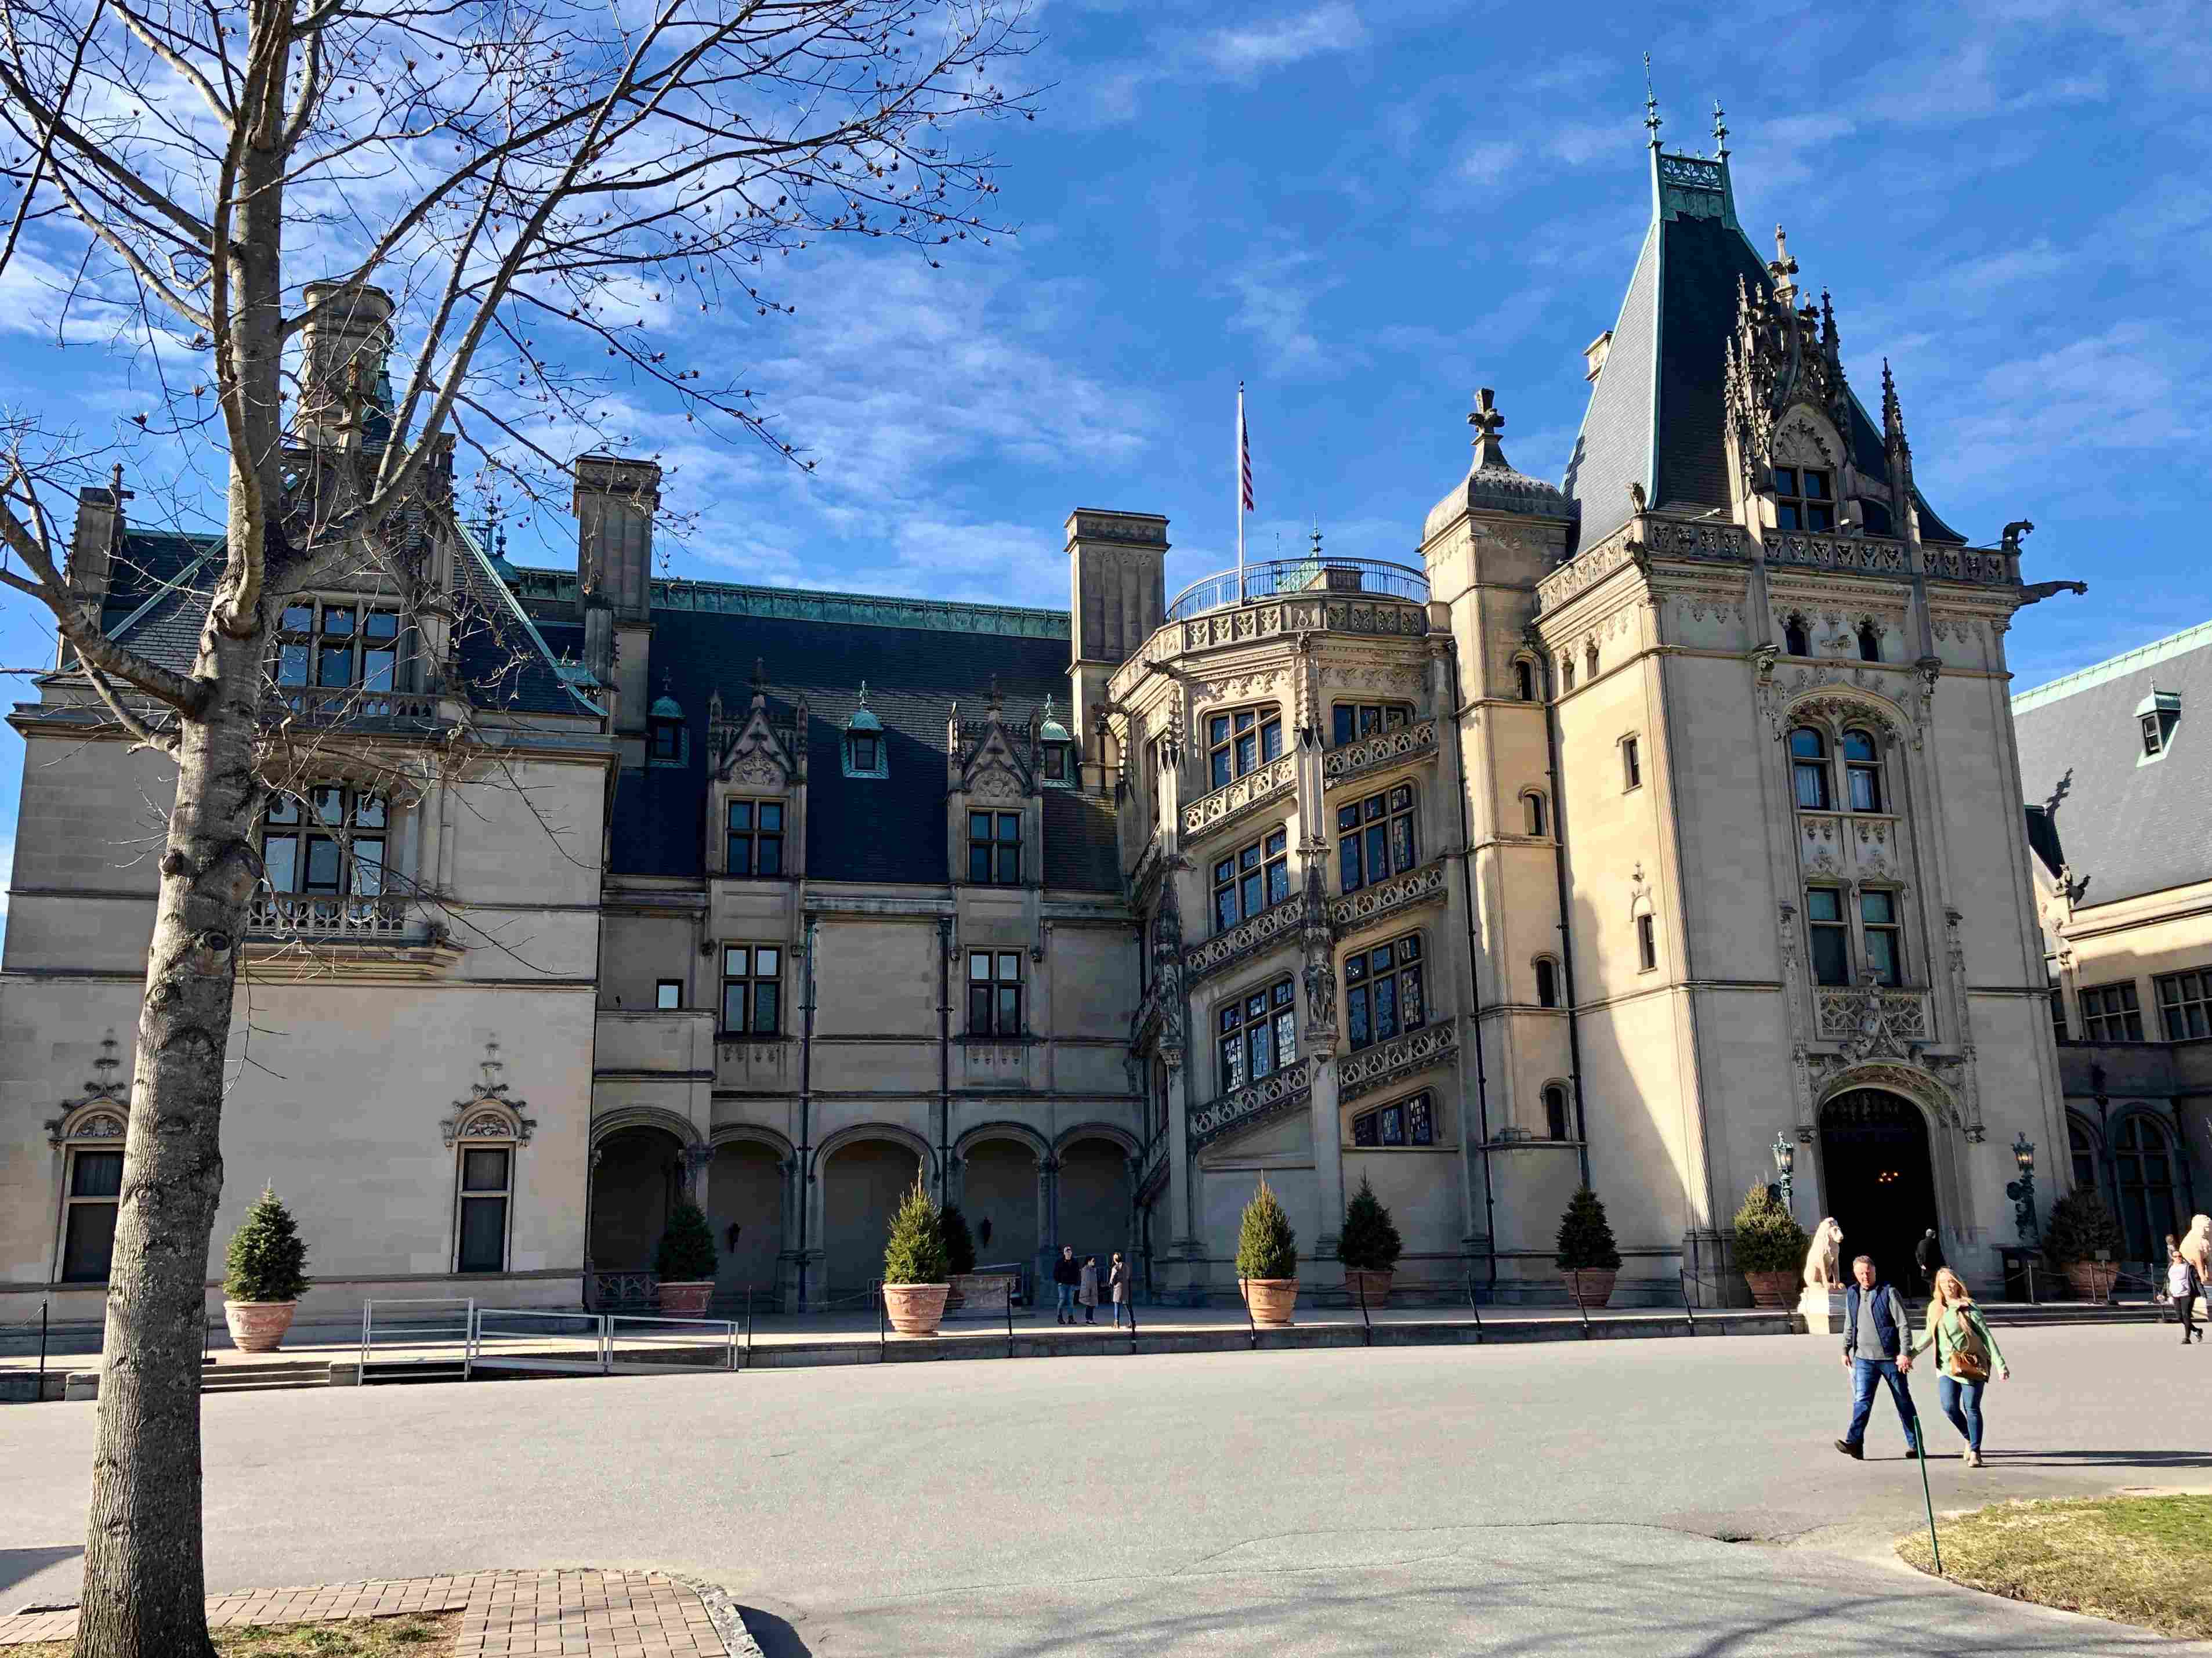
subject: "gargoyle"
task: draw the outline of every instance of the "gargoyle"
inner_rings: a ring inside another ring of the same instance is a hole
[[[2077,595],[2087,595],[2087,583],[2077,580],[2052,580],[2024,585],[2019,604],[2023,607],[2037,603],[2061,592],[2069,591]]]
[[[2033,531],[2035,526],[2031,521],[2020,520],[2008,523],[2004,526],[2002,537],[2002,550],[2017,555],[2020,550],[2021,538],[2026,534]]]

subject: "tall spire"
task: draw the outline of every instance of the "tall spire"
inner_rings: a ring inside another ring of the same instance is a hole
[[[1717,144],[1717,159],[1724,161],[1729,158],[1729,153],[1727,144],[1729,130],[1725,124],[1724,114],[1719,100],[1716,99],[1713,108],[1712,132]]]
[[[1646,115],[1644,122],[1650,132],[1650,147],[1656,150],[1661,146],[1660,132],[1662,122],[1652,84],[1650,69],[1650,55],[1648,51],[1644,53],[1644,63],[1646,82]]]

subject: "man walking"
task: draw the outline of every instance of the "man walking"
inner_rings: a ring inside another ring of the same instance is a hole
[[[1063,1325],[1074,1323],[1075,1293],[1081,1278],[1081,1271],[1072,1246],[1062,1246],[1060,1258],[1054,1264],[1053,1277],[1056,1288],[1057,1322]]]
[[[1907,1442],[1906,1458],[1917,1458],[1921,1453],[1917,1420],[1907,1380],[1911,1363],[1906,1315],[1903,1300],[1893,1286],[1878,1282],[1873,1258],[1862,1254],[1853,1261],[1854,1284],[1846,1289],[1842,1362],[1854,1379],[1852,1414],[1846,1436],[1835,1442],[1837,1450],[1856,1460],[1863,1458],[1863,1439],[1878,1379],[1887,1385],[1899,1414]]]
[[[1916,1264],[1923,1284],[1923,1291],[1932,1296],[1935,1275],[1948,1265],[1936,1229],[1929,1228],[1917,1245],[1915,1252]]]

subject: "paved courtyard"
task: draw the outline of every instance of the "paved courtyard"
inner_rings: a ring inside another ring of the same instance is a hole
[[[1847,1398],[1833,1341],[1799,1336],[1711,1340],[1142,1357],[216,1395],[205,1400],[210,1590],[555,1564],[668,1570],[722,1585],[741,1602],[769,1655],[1614,1653],[1636,1654],[2148,1653],[2191,1649],[2152,1636],[1948,1589],[1889,1564],[1886,1541],[1919,1516],[1920,1485],[1891,1419],[1876,1416],[1864,1465],[1833,1452]],[[2136,1488],[2212,1490],[2212,1423],[2172,1401],[2203,1399],[2212,1360],[2156,1325],[2002,1331],[2019,1379],[1991,1388],[1989,1468],[1932,1464],[1936,1506]],[[0,1409],[0,1610],[75,1595],[94,1406],[52,1405]]]

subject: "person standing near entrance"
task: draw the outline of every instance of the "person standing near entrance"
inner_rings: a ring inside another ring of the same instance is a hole
[[[2175,1248],[2170,1248],[2166,1282],[2168,1294],[2183,1328],[2182,1345],[2188,1345],[2193,1338],[2201,1343],[2203,1335],[2195,1322],[2195,1303],[2204,1288],[2195,1266]]]
[[[1077,1299],[1084,1309],[1084,1323],[1094,1323],[1099,1289],[1099,1265],[1096,1256],[1086,1258],[1080,1268]]]
[[[1863,1458],[1863,1440],[1877,1382],[1887,1384],[1907,1440],[1907,1458],[1921,1455],[1918,1424],[1907,1380],[1911,1365],[1907,1316],[1902,1298],[1892,1285],[1878,1281],[1873,1257],[1863,1254],[1853,1261],[1854,1283],[1845,1290],[1842,1363],[1851,1372],[1854,1384],[1852,1413],[1846,1436],[1835,1442],[1837,1450],[1857,1461]]]
[[[1998,1379],[2009,1379],[2009,1370],[1990,1331],[1960,1278],[1946,1266],[1934,1273],[1924,1338],[1911,1349],[1914,1357],[1932,1345],[1936,1350],[1940,1406],[1969,1444],[1963,1461],[1971,1467],[1983,1467],[1981,1448],[1983,1432],[1982,1397],[1993,1365]]]
[[[1053,1278],[1056,1287],[1057,1322],[1064,1325],[1074,1322],[1073,1311],[1075,1292],[1081,1278],[1080,1268],[1075,1259],[1072,1246],[1063,1246],[1060,1257],[1053,1266]]]
[[[1131,1279],[1130,1267],[1118,1251],[1112,1254],[1108,1276],[1109,1295],[1113,1306],[1115,1327],[1119,1328],[1121,1324],[1124,1307],[1128,1304]],[[1133,1330],[1134,1321],[1132,1315],[1131,1322]]]
[[[1923,1287],[1932,1297],[1936,1275],[1945,1270],[1947,1264],[1936,1230],[1932,1227],[1926,1230],[1923,1238],[1916,1246],[1915,1257]]]

